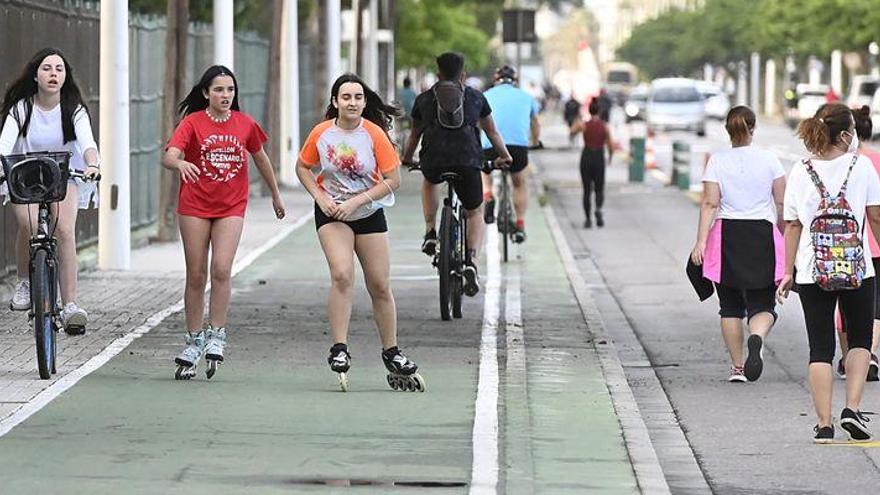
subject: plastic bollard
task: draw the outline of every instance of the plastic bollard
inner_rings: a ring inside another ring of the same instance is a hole
[[[673,141],[673,175],[671,185],[675,185],[682,190],[690,190],[690,172],[691,150],[689,143],[681,141]]]
[[[644,182],[645,162],[645,138],[641,137],[634,137],[630,139],[630,153],[629,176],[629,182]]]

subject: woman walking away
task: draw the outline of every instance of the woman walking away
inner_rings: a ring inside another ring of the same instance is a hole
[[[865,219],[871,225],[875,238],[880,231],[880,180],[869,159],[857,153],[858,143],[852,114],[848,106],[838,103],[828,103],[819,108],[814,116],[801,122],[797,132],[811,156],[796,164],[791,172],[784,202],[786,257],[785,275],[776,293],[779,302],[786,298],[793,283],[797,283],[810,347],[809,379],[814,406],[818,417],[814,439],[815,443],[830,443],[834,437],[832,414],[833,359],[835,351],[834,309],[838,303],[846,325],[849,348],[846,357],[846,405],[840,414],[840,425],[856,441],[871,440],[871,434],[859,409],[869,364],[874,314],[875,268],[867,258],[872,252],[863,236]],[[797,280],[791,280],[796,268]]]
[[[424,381],[417,371],[418,367],[399,350],[397,343],[397,318],[395,302],[390,287],[390,259],[386,220],[382,207],[393,204],[393,191],[400,186],[399,160],[387,133],[392,116],[399,115],[399,110],[388,105],[355,74],[344,74],[334,82],[324,121],[312,129],[300,153],[296,168],[298,178],[315,200],[315,220],[318,236],[330,270],[331,287],[328,299],[328,315],[332,344],[328,360],[331,370],[338,373],[341,390],[348,391],[347,373],[350,367],[351,356],[347,345],[352,304],[354,271],[353,256],[357,255],[362,268],[382,346],[381,356],[388,371],[387,381],[394,390],[425,391]],[[317,180],[311,170],[320,165]]]
[[[253,157],[257,168],[272,194],[272,202],[276,218],[284,219],[285,211],[270,161],[263,147],[266,135],[252,117],[240,111],[237,82],[232,72],[224,66],[216,65],[207,69],[188,95],[177,107],[182,118],[168,144],[162,162],[165,167],[179,172],[181,180],[177,213],[184,250],[186,267],[185,306],[186,322],[185,349],[174,359],[177,366],[176,379],[192,379],[202,356],[208,361],[206,375],[210,379],[223,359],[227,336],[226,325],[231,293],[231,274],[233,261],[240,240],[249,193],[248,168],[248,152]],[[204,326],[204,297],[208,274],[209,252],[211,287],[208,325]]]
[[[763,373],[763,343],[776,320],[774,297],[776,282],[782,278],[784,263],[784,243],[780,233],[782,208],[785,188],[785,172],[777,157],[770,151],[751,145],[756,123],[754,112],[744,105],[730,109],[725,125],[733,148],[711,155],[703,179],[704,189],[696,243],[691,254],[692,262],[703,267],[703,276],[714,282],[719,299],[722,335],[731,359],[730,382],[756,381]],[[745,316],[749,327],[748,358],[743,361],[743,335],[742,320]]]
[[[580,161],[580,171],[583,189],[583,207],[585,214],[584,228],[592,228],[591,213],[591,201],[592,191],[595,191],[596,207],[595,212],[596,224],[599,228],[604,226],[604,219],[601,211],[604,201],[605,173],[606,164],[605,157],[605,148],[608,152],[608,163],[610,163],[613,155],[613,142],[608,124],[598,117],[602,109],[598,98],[594,98],[589,106],[590,120],[585,123],[579,120],[575,122],[573,132],[582,132],[584,145]]]
[[[870,109],[867,105],[852,111],[855,123],[856,136],[859,140],[858,152],[869,158],[876,170],[880,173],[880,153],[869,149],[865,146],[865,142],[870,140],[873,134],[873,129]],[[866,381],[873,382],[878,381],[878,372],[880,368],[877,355],[878,343],[880,343],[880,299],[880,290],[875,289],[874,317],[871,350],[871,357]],[[841,378],[846,378],[845,359],[849,346],[847,342],[846,334],[842,319],[838,314],[836,320],[842,356],[838,362],[837,373]],[[876,274],[880,268],[880,246],[875,240],[870,225],[867,225],[865,234],[870,245],[871,259]],[[878,278],[875,274],[875,283]]]
[[[71,169],[83,173],[86,178],[94,178],[99,174],[100,158],[92,131],[89,112],[73,74],[73,68],[61,51],[56,48],[46,48],[36,53],[26,66],[20,77],[11,83],[6,92],[0,111],[3,126],[0,132],[0,155],[46,151],[68,151],[72,153],[69,165]],[[77,281],[76,224],[78,209],[89,209],[95,192],[95,185],[70,178],[65,199],[51,208],[57,241],[60,267],[58,272],[62,306],[61,320],[66,332],[75,335],[85,333],[88,320],[87,312],[76,305]],[[24,311],[31,309],[31,297],[29,281],[30,237],[30,226],[37,223],[37,209],[26,205],[12,205],[17,224],[16,253],[18,281],[10,306],[11,310]]]

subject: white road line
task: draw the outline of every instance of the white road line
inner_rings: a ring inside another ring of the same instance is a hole
[[[136,339],[144,335],[157,326],[169,316],[181,311],[185,305],[182,299],[176,303],[152,315],[142,324],[123,336],[115,340],[99,353],[74,370],[65,375],[38,394],[11,414],[0,420],[0,438],[6,434],[18,425],[43,408],[60,395],[72,387],[82,379],[101,367],[122,351]],[[266,242],[255,249],[233,264],[232,275],[236,275],[312,218],[313,213],[308,213],[284,228]]]
[[[487,235],[486,245],[487,275],[485,286],[484,312],[480,353],[479,372],[472,440],[473,459],[471,481],[469,493],[473,495],[496,494],[499,476],[498,411],[499,374],[497,356],[497,334],[501,285],[499,240],[495,232]]]

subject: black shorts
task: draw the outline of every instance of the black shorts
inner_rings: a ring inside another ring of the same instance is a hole
[[[720,307],[719,314],[722,318],[736,318],[741,319],[745,316],[749,320],[755,315],[764,312],[770,313],[776,320],[777,316],[775,309],[775,287],[771,286],[763,289],[740,289],[727,286],[716,283],[715,285]]]
[[[528,155],[528,146],[522,146],[508,145],[506,147],[513,160],[509,170],[512,173],[519,173],[527,167],[529,162]],[[495,160],[498,156],[493,147],[485,150],[483,155],[484,161]],[[484,167],[483,172],[488,173],[492,172]]]
[[[480,169],[469,167],[431,167],[421,169],[424,177],[430,184],[440,184],[444,182],[441,177],[443,173],[450,172],[457,173],[461,178],[454,183],[454,189],[463,207],[467,210],[474,210],[480,207],[483,200],[482,179]]]
[[[351,228],[355,235],[359,235],[388,232],[387,224],[383,209],[378,210],[369,216],[364,218],[352,221],[343,221],[335,219],[324,214],[316,202],[314,208],[314,215],[316,231],[326,224],[337,222],[343,223]]]

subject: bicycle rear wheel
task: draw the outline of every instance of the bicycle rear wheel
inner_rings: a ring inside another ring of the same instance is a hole
[[[33,318],[38,370],[41,379],[49,379],[55,366],[55,340],[53,318],[53,309],[54,303],[52,285],[54,281],[51,276],[51,270],[49,264],[49,253],[44,249],[38,249],[34,255],[32,262],[31,279]]]
[[[498,222],[499,222],[498,230],[502,237],[503,249],[503,261],[508,262],[509,254],[509,247],[511,212],[509,192],[509,188],[507,178],[507,174],[502,174],[501,197]]]
[[[441,319],[446,321],[451,319],[450,308],[453,280],[453,263],[454,249],[453,226],[454,220],[451,207],[446,204],[442,210],[439,237],[439,259],[438,263],[439,281],[439,295]]]
[[[454,241],[455,250],[454,257],[452,292],[452,316],[455,318],[462,318],[463,282],[463,271],[466,255],[466,231],[467,225],[465,216],[461,214],[459,222],[455,222],[455,229],[453,229],[456,235]]]

